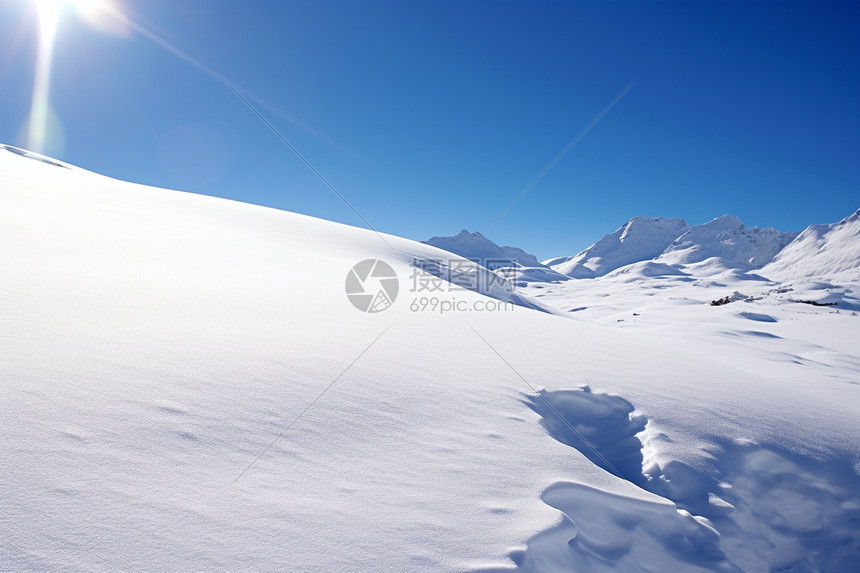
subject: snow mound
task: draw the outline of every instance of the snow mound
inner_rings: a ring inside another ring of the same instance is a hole
[[[433,237],[423,242],[467,259],[475,261],[492,269],[517,265],[527,267],[542,267],[536,257],[518,248],[509,246],[500,246],[488,239],[478,232],[471,233],[464,229],[454,236]]]
[[[654,258],[661,254],[673,241],[690,227],[682,218],[662,218],[633,217],[616,231],[603,237],[596,243],[572,257],[562,257],[544,261],[545,265],[562,274],[575,278],[590,278],[602,276],[627,264]]]
[[[653,261],[642,261],[627,265],[613,271],[605,276],[608,279],[620,277],[625,277],[632,280],[639,278],[647,278],[669,276],[688,276],[688,273],[686,273],[676,266],[664,263]]]
[[[610,493],[578,483],[559,482],[545,490],[542,496],[544,502],[562,512],[565,518],[561,524],[532,538],[525,551],[516,551],[510,556],[517,566],[514,571],[529,573],[573,571],[595,573],[620,573],[650,571],[681,571],[693,573],[739,572],[726,561],[720,546],[720,535],[704,520],[700,520],[673,505],[655,500],[643,500]],[[511,573],[512,569],[483,569],[480,573]]]
[[[552,437],[576,449],[597,464],[661,498],[642,499],[604,492],[579,483],[556,482],[543,491],[542,501],[564,513],[567,519],[551,530],[540,533],[529,541],[525,551],[516,551],[510,556],[522,572],[556,571],[623,572],[646,571],[849,571],[860,549],[860,534],[855,525],[860,516],[860,481],[851,466],[843,461],[823,464],[818,460],[741,439],[720,442],[702,468],[673,460],[650,459],[642,454],[647,443],[671,441],[671,437],[648,429],[648,419],[620,396],[593,393],[587,388],[577,391],[543,392],[529,403],[543,418],[544,426]]]

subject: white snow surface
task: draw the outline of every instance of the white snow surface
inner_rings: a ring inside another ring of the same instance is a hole
[[[500,312],[478,311],[474,305],[498,302],[468,289],[431,293],[440,299],[467,303],[469,310],[446,313],[416,310],[409,303],[432,294],[410,288],[423,275],[409,265],[417,258],[450,257],[432,246],[283,211],[127,183],[0,149],[0,570],[521,571],[839,571],[857,562],[860,549],[860,410],[856,318],[843,311],[788,302],[794,290],[761,300],[708,307],[706,300],[748,284],[751,295],[775,284],[730,273],[707,280],[642,271],[597,279],[532,283],[515,295],[571,317],[516,306]],[[369,257],[387,261],[401,279],[399,297],[387,311],[367,315],[352,307],[343,290],[351,266]],[[614,313],[630,314],[632,305],[643,310],[636,321],[618,323]],[[857,292],[842,284],[836,296],[850,303]],[[785,353],[782,371],[760,367]],[[596,308],[568,313],[579,299]]]

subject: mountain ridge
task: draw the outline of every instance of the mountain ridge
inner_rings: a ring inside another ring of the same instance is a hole
[[[652,259],[660,255],[673,241],[690,227],[684,219],[658,217],[652,218],[635,216],[630,219],[613,233],[608,234],[589,247],[570,257],[562,257],[545,261],[545,265],[562,274],[574,278],[593,278],[604,275],[627,264]]]
[[[513,246],[499,246],[479,233],[471,233],[465,229],[452,237],[434,237],[423,242],[481,263],[492,261],[496,267],[517,266],[521,269],[514,274],[520,281],[535,282],[597,278],[621,272],[628,266],[638,265],[655,275],[671,274],[708,276],[729,270],[740,273],[755,271],[764,276],[782,279],[820,277],[855,278],[860,264],[860,209],[835,223],[810,225],[801,232],[781,231],[772,227],[748,227],[735,215],[725,214],[699,225],[692,225],[678,217],[632,217],[620,227],[574,255],[551,258],[540,262],[531,254]],[[504,265],[502,261],[510,261],[516,265]]]
[[[484,265],[489,264],[493,266],[512,266],[504,262],[512,262],[525,267],[538,267],[542,266],[535,256],[515,247],[498,245],[478,232],[470,232],[466,229],[462,229],[456,236],[437,236],[421,242],[440,248],[468,259],[477,261]]]

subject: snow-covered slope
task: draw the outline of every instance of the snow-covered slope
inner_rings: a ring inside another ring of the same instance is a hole
[[[464,571],[516,567],[524,571],[663,571],[844,570],[859,559],[860,482],[852,467],[860,462],[858,386],[827,380],[761,378],[711,360],[649,332],[649,338],[508,305],[467,290],[423,290],[435,278],[410,266],[414,259],[448,256],[432,246],[282,211],[120,182],[0,149],[0,570]],[[344,290],[353,265],[368,259],[385,260],[397,275],[401,290],[389,309],[373,314],[354,309]]]
[[[509,266],[514,264],[526,267],[541,267],[536,257],[516,247],[500,246],[488,239],[478,232],[471,233],[464,228],[456,236],[433,237],[423,242],[460,256],[486,265],[492,268],[499,268]]]
[[[837,223],[825,225],[812,225],[808,227],[779,253],[768,265],[761,269],[760,273],[775,280],[786,281],[804,278],[837,281],[860,281],[860,208],[852,214]]]
[[[663,263],[675,265],[686,265],[716,260],[725,268],[747,270],[759,268],[771,261],[775,255],[796,237],[797,233],[783,232],[770,228],[746,227],[740,219],[731,215],[724,215],[701,225],[693,226],[672,242],[656,260]]]
[[[634,217],[614,232],[605,236],[593,245],[574,256],[557,258],[544,261],[545,265],[560,273],[573,278],[590,278],[604,275],[624,265],[654,258],[661,254],[673,241],[689,229],[689,225],[681,218],[656,218]]]

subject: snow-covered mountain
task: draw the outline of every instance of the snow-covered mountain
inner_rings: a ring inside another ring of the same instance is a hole
[[[545,265],[562,274],[574,278],[590,278],[602,276],[614,270],[631,263],[648,260],[658,256],[677,238],[691,227],[681,218],[662,218],[634,217],[613,233],[605,236],[593,245],[573,256],[556,258],[544,261]]]
[[[772,261],[759,271],[764,276],[777,280],[786,281],[804,278],[838,281],[860,280],[860,209],[835,224],[810,225],[774,257]]]
[[[621,227],[575,255],[550,259],[538,264],[535,257],[515,247],[500,247],[480,234],[464,230],[454,237],[434,237],[425,243],[473,260],[514,261],[525,269],[509,269],[506,275],[518,284],[554,282],[568,278],[595,278],[619,274],[650,276],[690,275],[704,277],[730,271],[742,273],[760,269],[764,275],[776,279],[824,277],[856,278],[856,270],[860,265],[860,215],[858,211],[838,223],[827,225],[812,225],[801,233],[780,231],[770,227],[748,227],[735,215],[723,215],[701,225],[691,226],[681,218],[662,218],[633,217]]]
[[[482,264],[486,264],[493,268],[498,268],[515,264],[524,267],[541,267],[536,257],[516,247],[500,246],[488,239],[478,232],[473,232],[463,229],[456,236],[437,236],[422,242],[436,247]]]
[[[723,215],[704,224],[691,227],[671,243],[656,260],[670,265],[688,265],[716,259],[726,268],[744,270],[757,269],[771,261],[775,255],[796,237],[799,233],[791,232],[782,232],[772,228],[746,227],[740,219],[731,215]]]
[[[667,267],[695,265],[710,272],[732,269],[745,271],[761,267],[771,261],[775,255],[796,237],[798,233],[782,232],[772,228],[747,227],[736,216],[724,215],[702,225],[690,226],[680,218],[654,218],[634,217],[620,228],[574,256],[551,259],[543,263],[556,271],[573,278],[592,278],[604,276],[628,265],[652,260],[660,264],[649,268],[652,273],[662,269],[670,274],[678,274]]]

